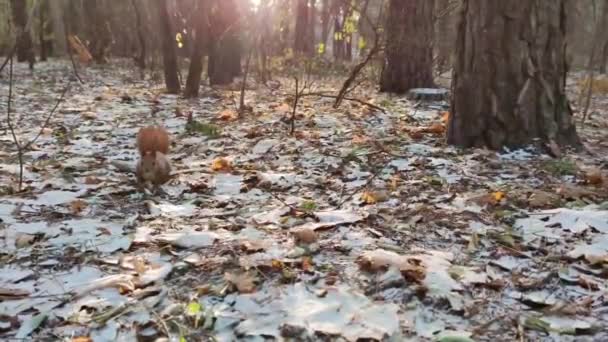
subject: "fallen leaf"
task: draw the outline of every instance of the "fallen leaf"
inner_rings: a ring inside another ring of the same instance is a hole
[[[448,111],[443,111],[441,117],[441,121],[443,124],[447,124],[448,120],[449,122],[450,112]]]
[[[275,110],[277,112],[278,112],[282,113],[291,111],[291,106],[285,103],[282,103],[282,104],[276,107]]]
[[[93,120],[97,118],[97,114],[94,112],[90,111],[86,111],[81,113],[82,118],[88,120]]]
[[[27,247],[32,245],[36,239],[36,235],[21,233],[16,236],[15,243],[15,247],[18,248],[22,248]]]
[[[101,180],[98,178],[94,176],[87,176],[85,179],[85,184],[89,185],[93,185],[101,183]]]
[[[93,342],[93,339],[91,337],[85,336],[78,336],[80,337],[75,337],[70,341],[75,342]]]
[[[88,204],[84,200],[78,199],[71,202],[70,203],[70,209],[72,213],[72,214],[77,215],[81,213],[87,206]]]
[[[226,272],[224,276],[225,280],[235,286],[240,293],[250,293],[254,292],[255,288],[255,279],[250,275],[245,273],[239,274]]]
[[[596,185],[601,185],[603,182],[603,176],[601,170],[598,168],[591,168],[585,171],[585,181],[587,184]]]
[[[224,109],[226,110],[221,111],[217,116],[219,120],[228,121],[234,121],[238,119],[238,113],[234,110],[228,109]]]
[[[318,238],[316,233],[313,228],[305,227],[304,228],[300,228],[292,230],[292,232],[291,232],[298,243],[310,244],[316,242]]]
[[[361,197],[361,201],[366,204],[374,204],[378,202],[377,196],[374,192],[366,191],[362,193]]]
[[[232,168],[230,161],[224,158],[220,157],[214,159],[212,163],[211,169],[217,172],[222,171],[226,172],[231,170]]]

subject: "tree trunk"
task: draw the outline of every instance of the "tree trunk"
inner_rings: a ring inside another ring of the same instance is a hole
[[[193,97],[197,97],[198,95],[203,67],[204,54],[204,50],[206,42],[205,36],[208,29],[208,13],[205,0],[202,0],[195,6],[199,6],[196,11],[197,15],[195,17],[195,39],[190,60],[190,65],[184,93],[185,97],[191,98]]]
[[[28,19],[27,8],[27,2],[23,0],[11,0],[12,15],[14,24],[17,29],[16,55],[18,62],[30,62],[30,68],[32,68],[35,61],[34,49],[30,31],[26,29]]]
[[[295,12],[296,16],[295,33],[294,52],[299,53],[310,54],[308,39],[309,41],[309,15],[308,0],[296,0],[296,10]]]
[[[62,18],[65,7],[64,2],[60,0],[47,0],[48,6],[49,4],[49,9],[53,34],[53,40],[52,44],[57,54],[64,53],[67,49],[65,38],[65,31],[63,18]]]
[[[442,73],[450,69],[452,64],[452,52],[454,49],[454,42],[456,37],[455,30],[456,24],[455,20],[456,16],[453,12],[456,12],[451,4],[454,0],[436,0],[436,5],[435,10],[436,16],[435,25],[436,33],[434,41],[436,58],[436,67],[439,73]]]
[[[315,43],[316,39],[315,30],[317,18],[316,4],[316,0],[310,0],[310,4],[308,16],[309,18],[307,28],[308,28],[307,37],[307,50],[310,56],[314,55],[315,49]]]
[[[321,27],[322,25],[321,32],[321,42],[324,46],[324,54],[326,50],[327,52],[327,45],[329,33],[330,25],[330,0],[323,0],[322,4],[321,21]]]
[[[387,38],[385,58],[385,65],[381,81],[380,90],[388,92],[403,93],[413,88],[434,86],[433,75],[433,63],[432,44],[434,29],[433,20],[434,0],[390,0],[389,10],[386,29],[387,33]]]
[[[221,85],[230,84],[235,76],[238,76],[241,72],[241,52],[240,43],[238,35],[239,26],[237,22],[239,19],[239,14],[233,0],[214,0],[215,11],[215,15],[210,18],[210,31],[211,37],[209,50],[208,73],[211,85]]]
[[[158,15],[160,25],[161,45],[163,59],[164,75],[167,92],[173,94],[178,94],[181,88],[178,77],[178,73],[177,58],[175,48],[175,36],[171,26],[171,22],[167,8],[167,4],[165,0],[156,0],[157,13]]]
[[[145,29],[142,20],[142,14],[141,7],[138,0],[131,0],[131,4],[135,15],[135,19],[137,34],[139,45],[139,51],[136,57],[135,56],[135,61],[138,67],[143,70],[146,66],[146,59],[147,55],[146,51]]]
[[[599,39],[600,40],[599,59],[598,61],[599,65],[599,70],[601,74],[606,74],[606,69],[608,61],[608,0],[604,0],[602,3],[602,13],[601,18],[599,24],[600,26],[598,31],[601,35]]]
[[[88,0],[82,4],[87,17],[91,24],[89,28],[90,50],[92,56],[96,63],[103,64],[107,63],[106,54],[110,46],[112,39],[106,14],[106,10],[102,4],[99,4],[100,0]]]
[[[39,28],[38,32],[39,36],[40,52],[40,61],[46,61],[48,57],[52,52],[52,41],[50,37],[53,33],[53,32],[49,16],[50,9],[49,8],[49,0],[41,0],[39,7]]]
[[[531,143],[537,138],[545,142],[554,142],[561,146],[567,145],[578,146],[579,142],[565,90],[567,72],[566,53],[566,0],[463,0],[460,22],[459,26],[453,75],[451,113],[448,125],[447,140],[449,144],[465,147],[486,147],[497,149],[504,147],[519,147]]]

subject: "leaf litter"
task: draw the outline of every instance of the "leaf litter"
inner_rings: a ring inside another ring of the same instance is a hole
[[[451,341],[500,340],[607,339],[608,217],[603,159],[607,145],[596,143],[607,114],[600,107],[580,133],[592,154],[567,153],[555,160],[534,147],[510,151],[458,150],[443,144],[447,102],[420,103],[380,94],[374,103],[390,103],[390,110],[373,113],[353,102],[335,110],[327,100],[304,98],[294,137],[283,119],[291,110],[278,89],[250,89],[253,113],[240,116],[231,107],[232,91],[204,89],[203,94],[214,92],[216,96],[190,100],[162,93],[160,86],[149,80],[135,81],[128,69],[102,70],[92,67],[86,70],[87,83],[72,89],[33,150],[25,155],[26,192],[13,192],[17,166],[10,135],[0,137],[0,219],[2,271],[0,275],[0,337],[107,341],[160,338],[229,341],[239,339],[378,341],[424,340]],[[170,156],[177,174],[164,188],[165,194],[151,197],[138,191],[131,173],[136,158],[135,135],[142,122],[164,124],[176,141]],[[41,98],[55,98],[70,65],[56,61],[40,65],[34,74],[17,83],[16,115],[25,119],[17,132],[24,137],[34,136],[44,112],[37,109]],[[25,92],[34,82],[47,85],[35,93]],[[356,89],[352,95],[366,98],[366,89]],[[27,73],[25,66],[18,65],[15,73]],[[337,87],[330,78],[326,88]]]

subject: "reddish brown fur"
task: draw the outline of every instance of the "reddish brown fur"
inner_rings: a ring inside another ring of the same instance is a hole
[[[140,159],[137,164],[136,171],[136,175],[140,183],[150,182],[155,188],[159,185],[164,183],[169,180],[170,176],[171,168],[169,160],[166,156],[169,150],[169,136],[164,128],[157,126],[149,126],[140,129],[137,136],[137,145],[140,155]]]
[[[157,126],[148,126],[140,129],[137,136],[137,145],[141,156],[152,155],[156,154],[153,152],[160,152],[166,155],[169,151],[170,142],[168,134],[164,128]]]

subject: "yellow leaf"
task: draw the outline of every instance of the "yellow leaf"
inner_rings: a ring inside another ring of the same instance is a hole
[[[320,43],[319,42],[317,51],[319,55],[323,55],[325,51],[325,45],[324,43]]]
[[[220,157],[213,159],[212,165],[211,167],[213,171],[230,171],[232,167],[230,161],[224,158]]]
[[[492,194],[494,199],[496,202],[500,202],[505,196],[505,193],[501,191],[497,191]]]
[[[361,199],[364,203],[369,204],[374,204],[378,201],[375,193],[367,191],[361,195]]]
[[[450,113],[449,111],[445,111],[443,112],[442,113],[441,122],[445,124],[449,121]]]

